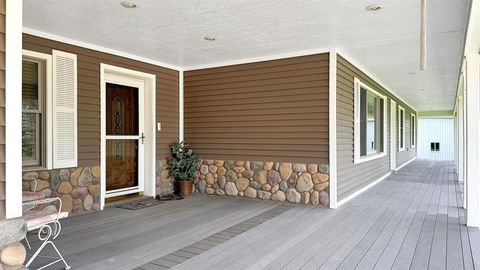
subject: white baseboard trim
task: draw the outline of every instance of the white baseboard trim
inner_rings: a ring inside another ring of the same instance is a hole
[[[337,203],[337,207],[338,207],[346,203],[362,193],[374,186],[391,175],[391,172],[388,172],[387,174],[378,179],[364,187],[350,195]]]
[[[410,163],[417,159],[417,157],[415,157],[413,158],[402,165],[395,169],[395,171],[397,171],[401,169]]]

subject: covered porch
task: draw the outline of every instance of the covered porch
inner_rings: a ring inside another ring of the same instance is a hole
[[[461,207],[463,187],[458,182],[452,162],[416,160],[337,209],[330,209],[234,197],[217,197],[198,195],[134,211],[109,207],[101,212],[67,218],[63,223],[64,231],[56,243],[74,269],[256,269],[478,269],[480,265],[480,231],[465,226],[465,210]],[[36,263],[46,262],[50,259],[45,257]],[[50,269],[61,269],[62,265],[58,264]]]

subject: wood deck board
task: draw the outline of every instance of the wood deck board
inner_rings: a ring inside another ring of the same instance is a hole
[[[103,212],[69,218],[63,221],[64,230],[56,243],[74,269],[127,269],[150,270],[179,269],[480,269],[480,230],[465,227],[465,213],[462,207],[463,185],[456,181],[453,165],[449,162],[437,162],[417,160],[337,209],[329,209],[248,199],[197,195],[182,201],[167,202],[159,205],[135,211],[113,208],[108,208]],[[47,269],[62,269],[58,263]],[[47,248],[45,256],[53,255]],[[32,241],[35,247],[39,241]],[[44,263],[49,258],[41,258]]]

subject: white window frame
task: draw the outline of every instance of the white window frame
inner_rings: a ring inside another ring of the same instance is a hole
[[[415,148],[416,146],[416,140],[417,140],[416,136],[417,130],[416,115],[413,113],[411,113],[410,120],[410,142],[411,148]],[[412,129],[413,126],[413,131]]]
[[[398,130],[399,152],[401,152],[405,151],[406,147],[405,146],[405,133],[406,135],[405,129],[406,131],[405,122],[405,108],[399,105],[398,108]],[[403,122],[403,130],[400,130],[401,122],[402,120]],[[403,119],[401,119],[401,116],[403,116]],[[404,113],[399,113],[402,112]]]
[[[23,58],[29,60],[45,63],[44,70],[45,77],[44,88],[45,86],[44,93],[39,93],[39,97],[44,99],[42,104],[39,104],[39,108],[44,107],[42,111],[43,116],[45,120],[44,125],[44,130],[42,131],[43,139],[40,143],[43,151],[42,152],[43,157],[40,157],[40,165],[29,164],[25,164],[22,168],[24,170],[28,170],[45,169],[52,170],[52,110],[50,109],[52,106],[52,57],[51,55],[27,50],[23,50],[22,53]]]
[[[388,100],[386,96],[376,91],[367,85],[361,82],[358,78],[354,78],[354,164],[362,163],[380,158],[385,157],[387,152],[387,136],[388,132],[387,125],[387,115],[388,117],[387,108],[387,104]],[[371,92],[377,96],[383,99],[383,115],[383,152],[378,152],[374,154],[367,154],[367,156],[361,156],[360,151],[361,144],[360,139],[361,138],[360,133],[360,92],[361,88]]]

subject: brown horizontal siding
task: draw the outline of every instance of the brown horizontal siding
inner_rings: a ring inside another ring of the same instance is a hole
[[[24,49],[50,54],[54,49],[73,53],[77,55],[78,81],[78,148],[79,166],[99,165],[100,159],[100,62],[156,75],[156,120],[162,122],[162,131],[157,133],[157,159],[163,159],[169,155],[169,144],[178,141],[179,98],[178,94],[179,84],[179,72],[174,70],[126,58],[93,50],[25,34],[23,34],[23,45]]]
[[[328,93],[329,63],[328,54],[313,55],[253,63],[190,71],[185,72],[184,80],[185,94],[185,137],[202,159],[283,161],[314,163],[328,163]]]
[[[338,200],[342,200],[355,192],[371,183],[386,174],[390,171],[390,125],[392,124],[390,120],[390,100],[392,99],[402,106],[406,109],[406,115],[414,111],[375,81],[338,54],[337,61],[337,96],[336,100],[337,104],[337,192]],[[381,158],[359,164],[354,164],[354,78],[356,77],[373,89],[387,97],[387,133],[385,134],[387,142],[386,156]],[[407,151],[414,157],[417,154],[413,151]],[[409,133],[409,127],[406,123],[406,133]],[[397,153],[397,161],[400,154],[404,160],[402,153]],[[399,161],[398,163],[404,164]]]
[[[5,36],[6,32],[5,25],[5,4],[6,4],[5,0],[0,0],[0,220],[5,219],[6,206],[5,195],[5,142],[5,133],[6,129],[5,122],[5,106],[6,108],[5,99]]]

